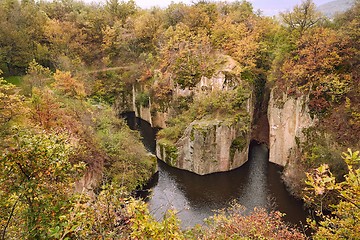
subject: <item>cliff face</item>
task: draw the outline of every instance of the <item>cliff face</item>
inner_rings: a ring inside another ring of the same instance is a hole
[[[173,99],[174,100],[180,97],[188,97],[192,95],[196,96],[207,93],[215,91],[226,91],[232,88],[229,83],[228,85],[224,72],[220,71],[215,75],[213,77],[209,78],[203,76],[197,86],[191,89],[187,86],[184,90],[179,86],[174,86]],[[149,105],[145,107],[141,105],[136,104],[136,96],[139,94],[135,87],[133,87],[132,95],[133,97],[132,110],[135,112],[136,116],[150,123],[154,127],[163,128],[167,128],[166,122],[171,114],[173,109],[169,108],[165,112],[153,111],[151,104],[151,100],[149,97]],[[231,71],[231,69],[235,67],[231,65],[226,67],[224,71]]]
[[[241,110],[236,111],[239,116],[229,115],[231,116],[219,116],[217,114],[198,119],[190,123],[185,130],[180,138],[174,143],[161,140],[157,142],[157,157],[172,166],[183,169],[202,175],[218,172],[228,171],[239,167],[247,161],[250,141],[250,125],[252,120],[254,104],[250,93],[249,97],[242,103]],[[210,78],[203,77],[197,86],[192,89],[176,89],[175,91],[177,96],[188,96],[192,94],[196,96],[204,95],[212,93],[218,93],[232,91],[236,88],[227,78],[226,73],[220,72]]]
[[[218,172],[228,171],[239,167],[247,161],[248,155],[249,136],[244,130],[241,123],[229,123],[217,120],[211,120],[209,121],[195,121],[189,126],[187,128],[181,139],[179,139],[175,145],[175,148],[163,143],[157,144],[157,156],[170,165],[178,168],[183,169],[202,175]]]
[[[222,64],[218,66],[219,70],[210,77],[201,77],[195,87],[189,87],[181,88],[178,84],[172,83],[171,99],[169,99],[168,107],[159,109],[160,103],[151,101],[151,86],[133,85],[132,90],[127,93],[132,99],[131,109],[135,112],[136,116],[150,123],[152,127],[169,128],[168,121],[175,118],[180,114],[186,114],[178,110],[176,103],[182,100],[181,104],[186,103],[188,109],[197,100],[201,106],[201,117],[195,115],[184,117],[189,120],[183,126],[175,142],[172,136],[157,141],[157,157],[172,166],[202,175],[218,172],[228,171],[239,167],[247,161],[250,142],[250,131],[254,108],[254,102],[252,96],[251,84],[240,77],[242,71],[237,62],[227,56],[223,56]],[[211,95],[209,106],[203,99]],[[231,102],[225,97],[219,99],[227,94],[232,98]],[[129,103],[119,109],[129,108]],[[191,99],[184,102],[183,99]],[[154,85],[158,84],[155,80]]]
[[[312,119],[309,113],[309,110],[306,103],[307,100],[305,96],[294,98],[284,94],[280,97],[274,97],[274,90],[272,90],[270,97],[268,108],[269,132],[269,146],[270,152],[269,157],[269,161],[279,165],[284,166],[288,163],[291,156],[290,155],[297,150],[297,145],[304,140],[303,130],[312,126],[314,126],[316,120]]]
[[[166,127],[167,113],[159,112],[155,112],[152,114],[151,100],[149,96],[148,102],[148,106],[142,106],[141,104],[137,104],[136,101],[137,92],[134,85],[133,86],[132,94],[133,100],[132,108],[135,113],[136,117],[140,118],[150,123],[151,126],[154,127],[164,128]]]
[[[244,126],[250,127],[253,117],[255,107],[251,97],[246,101],[244,111],[248,116],[248,123],[234,121],[234,119],[209,118],[197,120],[189,124],[179,140],[175,143],[163,142],[159,141],[157,144],[157,157],[172,166],[190,171],[201,175],[232,170],[239,167],[247,161],[248,155],[248,150],[251,138],[249,130],[244,131]],[[303,130],[315,125],[316,120],[311,118],[306,102],[307,98],[304,96],[295,98],[284,94],[274,97],[274,90],[271,90],[267,114],[269,137],[268,144],[270,150],[269,157],[269,161],[282,166],[293,165],[289,160],[294,159],[294,155],[298,150],[298,143],[305,140],[303,134]],[[196,87],[192,89],[187,89],[174,88],[174,98],[188,96],[192,95],[196,96],[215,91],[227,91],[231,88],[224,72],[219,72],[211,78],[207,78],[203,77]],[[149,98],[149,106],[145,107],[135,105],[135,99],[133,106],[137,116],[149,122],[152,126],[157,127],[166,128],[166,122],[171,112],[171,108],[166,112],[157,112],[151,111],[151,102]],[[135,89],[132,94],[136,95]],[[266,126],[267,121],[263,121]]]

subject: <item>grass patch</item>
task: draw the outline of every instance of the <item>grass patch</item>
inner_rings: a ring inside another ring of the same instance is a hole
[[[23,77],[24,76],[7,76],[9,77],[4,77],[4,79],[8,82],[17,86],[19,86],[21,84]]]

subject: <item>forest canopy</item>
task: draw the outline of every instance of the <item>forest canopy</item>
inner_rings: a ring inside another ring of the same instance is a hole
[[[320,214],[320,223],[313,223],[317,239],[359,238],[359,152],[346,149],[360,149],[359,47],[360,1],[355,1],[354,7],[330,20],[317,11],[312,0],[305,0],[290,11],[282,13],[276,18],[267,17],[256,11],[249,1],[218,2],[208,1],[196,1],[191,5],[172,3],[166,8],[141,9],[132,1],[109,0],[102,4],[90,4],[74,0],[37,1],[33,0],[0,0],[0,239],[236,239],[240,238],[291,239],[305,239],[304,234],[282,222],[280,213],[257,210],[249,216],[239,214],[244,210],[236,205],[227,211],[214,216],[206,227],[183,231],[175,212],[169,212],[162,222],[155,222],[143,202],[131,198],[131,192],[146,182],[156,170],[156,158],[147,152],[138,133],[131,130],[119,115],[123,111],[120,102],[131,102],[128,96],[136,87],[140,93],[134,99],[136,108],[152,106],[155,112],[166,112],[170,106],[175,110],[168,123],[171,127],[159,133],[159,137],[168,137],[172,142],[181,137],[187,124],[202,115],[235,115],[252,90],[259,102],[266,88],[272,89],[277,96],[308,97],[308,107],[319,123],[313,132],[311,128],[307,133],[308,142],[304,144],[298,160],[307,177],[298,180],[297,191],[312,206],[322,205],[333,214],[334,218]],[[205,98],[183,98],[173,102],[175,89],[191,89],[197,86],[203,77],[210,77],[225,64],[230,65],[237,76],[228,75],[228,79],[241,82],[246,89],[239,88],[228,93],[210,94]]]

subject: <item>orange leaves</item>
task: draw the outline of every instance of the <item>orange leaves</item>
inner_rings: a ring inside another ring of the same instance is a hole
[[[319,28],[306,34],[298,41],[296,50],[292,54],[293,58],[288,59],[283,65],[282,70],[285,79],[292,81],[299,86],[318,81],[325,75],[335,71],[337,66],[342,63],[343,57],[342,59],[341,45],[343,45],[342,41],[337,35],[335,31],[329,29]]]
[[[60,106],[57,102],[51,90],[47,88],[45,88],[41,90],[37,88],[34,88],[33,90],[31,102],[33,106],[31,111],[31,115],[32,119],[36,124],[40,124],[42,126],[46,129],[53,127],[56,123],[57,118],[61,115],[58,110]]]
[[[346,67],[348,57],[346,53],[346,42],[334,30],[323,28],[318,28],[307,32],[301,37],[297,43],[297,48],[292,52],[290,57],[285,61],[281,69],[283,75],[282,78],[288,82],[290,86],[296,88],[305,94],[310,94],[310,109],[318,112],[322,112],[328,108],[332,103],[338,103],[343,100],[345,95],[349,90],[349,84],[352,80],[350,75],[340,70]]]
[[[335,31],[328,29],[323,28],[319,28],[311,32],[310,32],[301,38],[298,44],[299,49],[298,53],[300,57],[300,60],[306,61],[310,68],[310,69],[319,70],[323,73],[334,70],[334,68],[340,64],[342,59],[340,55],[341,53],[340,49],[343,44],[341,40]]]
[[[282,214],[278,212],[272,212],[268,213],[263,209],[259,209],[255,208],[253,212],[248,215],[244,214],[244,209],[236,204],[230,209],[230,213],[228,217],[224,212],[221,212],[210,219],[209,227],[203,234],[202,239],[279,239],[305,239],[305,236],[295,229],[288,226],[281,220]]]
[[[74,23],[52,19],[48,21],[44,28],[45,36],[51,44],[52,49],[55,54],[64,53],[67,55],[67,53],[73,53],[73,51],[80,53],[84,50],[84,46],[86,35],[82,33],[81,29],[77,28]]]
[[[2,78],[0,78],[0,126],[8,122],[13,119],[15,118],[13,117],[23,114],[25,114],[27,109],[24,107],[23,100],[23,96],[22,96],[18,94],[18,90],[16,88],[13,84],[9,84]]]
[[[251,68],[255,68],[256,56],[259,50],[260,46],[260,38],[263,32],[260,26],[260,22],[253,19],[249,19],[243,22],[238,23],[234,23],[233,19],[226,17],[227,18],[220,19],[214,24],[212,38],[212,42],[218,49],[223,50],[232,57],[239,62],[242,66]]]
[[[57,69],[54,75],[55,82],[53,85],[56,89],[60,90],[64,95],[69,97],[82,98],[86,96],[85,91],[83,83],[79,81],[72,77],[70,72],[63,72]]]

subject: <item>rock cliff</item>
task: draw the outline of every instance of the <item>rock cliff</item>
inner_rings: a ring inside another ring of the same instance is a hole
[[[269,132],[269,147],[270,151],[269,156],[269,161],[285,167],[289,160],[290,154],[296,151],[298,144],[304,140],[303,130],[315,125],[316,120],[311,118],[307,104],[307,98],[303,96],[295,98],[282,93],[281,96],[275,97],[274,88],[271,92],[268,108]]]
[[[176,142],[175,146],[161,142],[157,146],[157,156],[170,165],[178,168],[183,169],[202,175],[218,172],[228,171],[239,167],[247,161],[248,155],[249,137],[247,131],[243,128],[243,124],[237,122],[229,123],[225,121],[214,120],[208,121],[194,121],[191,125],[187,127],[182,137]]]
[[[250,87],[247,85],[246,90],[248,93],[244,101],[236,107],[235,115],[219,114],[210,113],[189,123],[179,139],[175,142],[167,141],[163,139],[157,142],[157,157],[172,166],[183,169],[202,175],[218,172],[228,171],[239,167],[245,163],[248,159],[248,153],[250,141],[250,127],[252,120],[254,106]],[[212,93],[219,94],[231,91],[236,91],[238,86],[246,86],[245,82],[239,82],[235,83],[229,76],[229,72],[224,71],[220,71],[211,78],[203,77],[195,88],[191,89],[184,89],[176,88],[175,92],[176,96],[188,96],[192,94],[195,96],[208,95]],[[221,101],[231,101],[228,98]]]
[[[221,56],[222,62],[217,71],[210,77],[203,76],[194,87],[183,87],[170,81],[172,86],[168,107],[160,110],[159,103],[151,99],[151,86],[144,86],[140,84],[133,85],[131,93],[132,103],[131,107],[138,117],[150,123],[152,127],[169,128],[168,120],[184,113],[177,110],[176,101],[184,99],[192,99],[181,102],[187,104],[186,108],[190,107],[193,102],[211,95],[208,100],[213,102],[207,106],[201,105],[202,112],[207,112],[200,116],[186,118],[190,120],[184,124],[179,135],[174,139],[173,135],[157,141],[157,157],[172,166],[202,175],[218,172],[228,171],[239,167],[247,161],[250,142],[250,131],[254,108],[251,83],[241,79],[242,70],[237,62],[228,56]],[[232,103],[228,104],[227,92],[233,99]],[[217,99],[219,94],[225,97]],[[203,99],[201,104],[208,104]],[[157,84],[156,79],[153,85]]]

